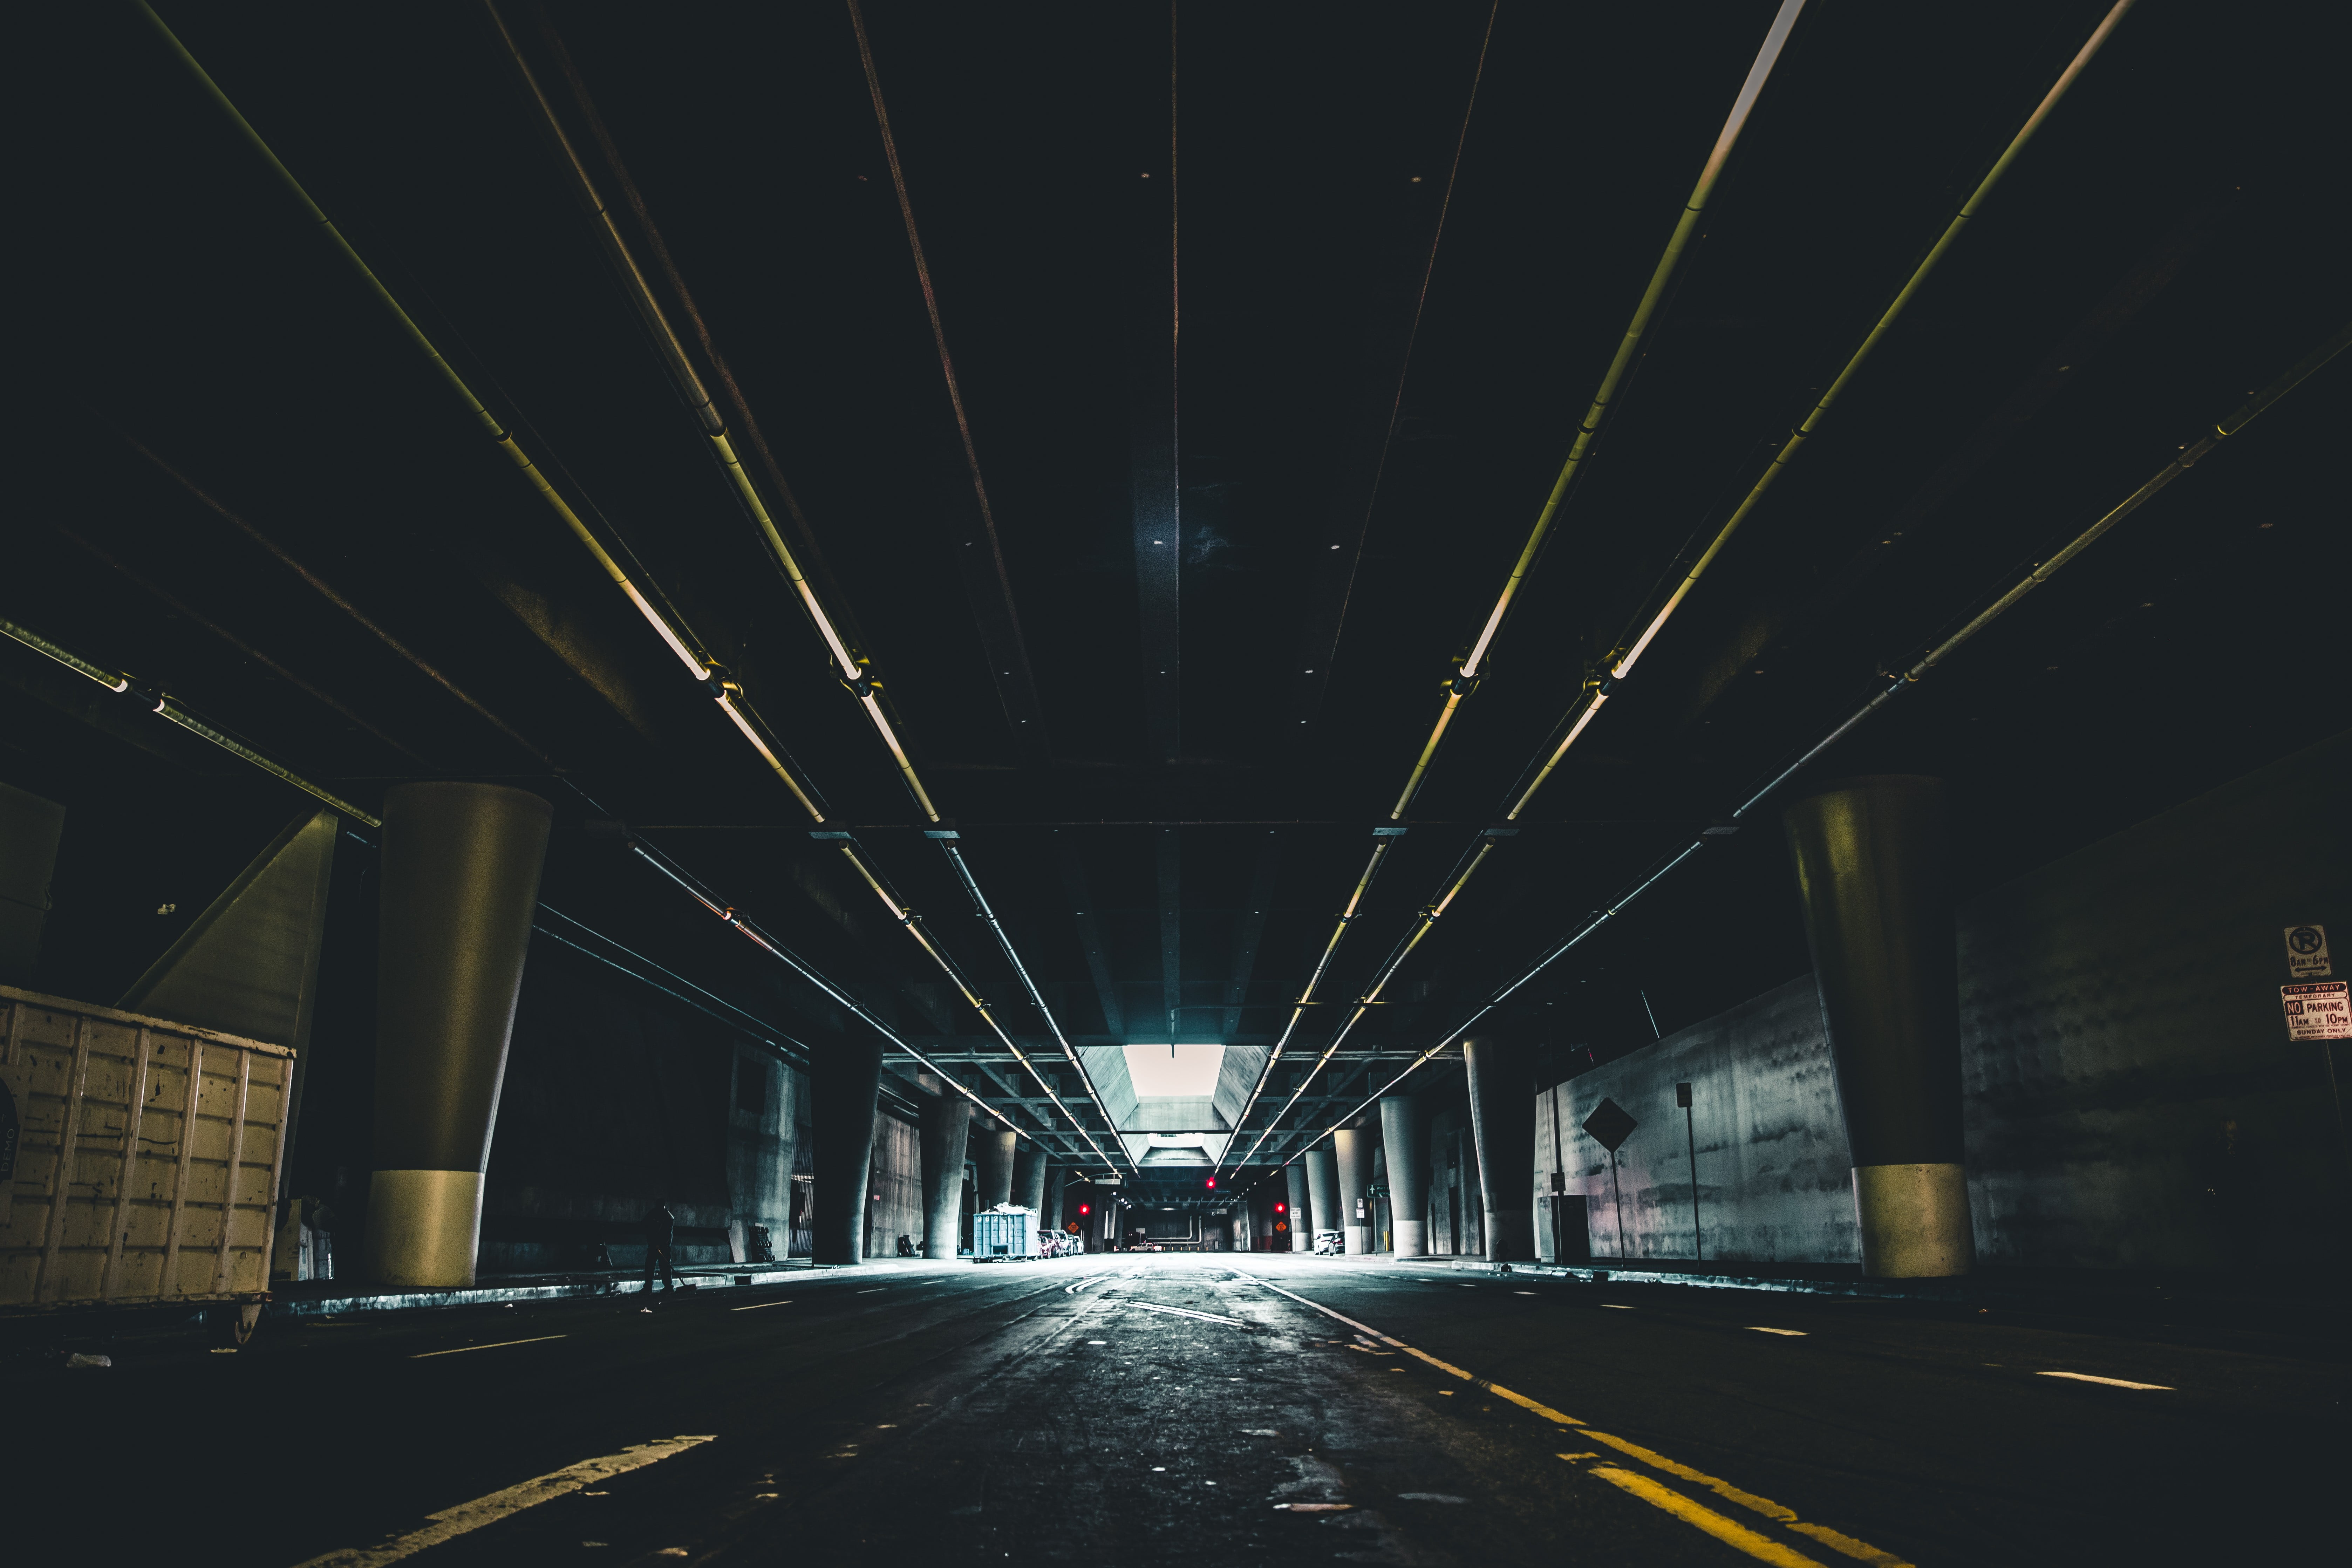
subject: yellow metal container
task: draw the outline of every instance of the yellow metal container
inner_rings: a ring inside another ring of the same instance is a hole
[[[223,1300],[266,1292],[294,1053],[290,1049],[171,1021],[0,986],[0,1078],[13,1110],[16,1135],[13,1176],[0,1183],[0,1311],[88,1304]]]

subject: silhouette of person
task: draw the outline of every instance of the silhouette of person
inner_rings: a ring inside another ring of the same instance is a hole
[[[676,1288],[672,1259],[675,1227],[675,1216],[665,1200],[657,1200],[646,1220],[646,1293],[653,1292],[656,1267],[659,1271],[665,1293]]]

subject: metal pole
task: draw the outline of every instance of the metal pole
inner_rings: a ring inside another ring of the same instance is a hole
[[[1691,1177],[1691,1190],[1694,1215],[1695,1260],[1703,1259],[1703,1237],[1701,1231],[1697,1177],[1696,1163],[1694,1116],[1690,1098],[1685,1097],[1683,1108],[1686,1110],[1686,1142],[1688,1149]]]
[[[1622,1190],[1619,1184],[1617,1152],[1613,1149],[1610,1150],[1612,1162],[1612,1197],[1618,1226],[1619,1257],[1622,1261],[1627,1258],[1625,1229],[1622,1202]]]

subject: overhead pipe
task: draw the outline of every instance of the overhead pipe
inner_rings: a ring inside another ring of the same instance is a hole
[[[1832,406],[1886,335],[2008,170],[2124,17],[2136,0],[2116,0],[1921,260],[1828,388],[1791,434],[1699,557],[1631,645],[1611,665],[1607,674],[1584,693],[1581,707],[1553,752],[1506,815],[1506,820],[1516,821],[1700,580],[1818,427]]]
[[[723,416],[646,276],[495,0],[485,0],[485,8],[552,141],[576,195],[590,216],[598,242],[683,401],[700,428],[711,452],[835,661],[842,683],[860,702],[925,819],[936,825],[943,819],[879,701],[880,687],[845,641],[782,536],[760,491],[734,448]],[[926,935],[911,912],[904,912],[845,840],[844,852],[925,951],[970,998],[973,994],[955,967]],[[990,915],[987,921],[1058,1041],[1061,1032],[1000,925]],[[1066,1040],[1063,1047],[1100,1110],[1100,1096]],[[961,879],[977,894],[976,885],[952,847],[941,841]],[[773,756],[747,724],[738,724],[774,766]],[[803,797],[813,817],[823,823],[824,815]],[[1034,1077],[1035,1070],[1017,1047],[1011,1047]]]
[[[727,425],[588,171],[494,0],[485,0],[485,8],[555,144],[576,192],[592,217],[596,237],[680,395],[703,433],[709,450],[829,652],[843,685],[856,698],[890,753],[907,787],[929,821],[940,817],[878,700],[879,687],[842,636],[778,528],[771,511],[732,444]]]
[[[1601,424],[1618,398],[1639,346],[1664,300],[1706,206],[1803,8],[1805,0],[1783,0],[1622,337],[1528,537],[1471,647],[1446,683],[1447,695],[1435,723],[1391,811],[1391,820],[1400,820],[1420,788],[1456,711],[1480,681],[1489,652],[1533,567],[1573,481],[1591,455]]]
[[[694,642],[683,618],[656,605],[554,487],[513,436],[488,408],[231,100],[145,0],[132,0],[172,52],[271,170],[414,345],[428,360],[460,403],[564,523],[696,680],[709,685],[720,709],[754,746],[813,818],[824,822],[824,813],[754,726],[754,716],[742,692]]]
[[[714,897],[686,872],[642,842],[632,838],[628,847],[634,853],[677,885],[705,910],[804,978],[949,1086],[1024,1139],[1045,1148],[1034,1133],[1013,1125],[976,1093],[917,1048],[857,1000],[730,905]],[[1108,1161],[1089,1133],[1072,1118],[1073,1124],[1097,1156]]]
[[[1889,677],[1889,684],[1758,789],[1721,824],[1711,827],[1654,869],[1518,977],[1494,993],[1469,1016],[1364,1103],[1369,1105],[1442,1052],[1559,959],[1589,939],[1705,847],[1736,834],[1746,818],[1822,753],[1922,679],[1965,645],[2189,469],[2352,344],[2352,322],[2348,322],[2197,441],[2180,447],[2178,456],[2047,560],[2037,564],[1994,602],[1897,675]]]
[[[180,705],[170,695],[139,685],[130,675],[96,665],[19,625],[0,618],[0,633],[115,692],[128,695],[155,713],[246,762],[325,803],[338,812],[372,828],[381,828],[382,820],[209,725]]]
[[[844,833],[838,836],[837,847],[866,884],[956,987],[966,1001],[1098,1157],[1110,1161],[1038,1068],[999,1023],[988,1003],[981,997],[968,979],[922,928],[922,917],[888,889],[860,855],[855,840]],[[1091,1082],[1081,1068],[1081,1077],[1099,1110],[1104,1110]],[[1115,1134],[1116,1125],[1104,1111],[1106,1130]],[[1015,955],[1013,963],[1026,983],[1027,976]],[[1074,1063],[1077,1060],[1065,1041],[1064,1047]]]
[[[2118,0],[2053,84],[1909,277],[1872,330],[1665,603],[1602,679],[1587,689],[1563,738],[1502,820],[1515,823],[1684,600],[1889,331],[2000,180],[2135,2]],[[1590,416],[1543,514],[1472,654],[1450,684],[1447,703],[1391,816],[1398,818],[1414,795],[1455,709],[1475,685],[1475,672],[1549,524],[1570,478],[1589,446],[1594,420]],[[1761,53],[1725,136],[1733,138],[1769,64]],[[1634,321],[1643,327],[1676,251],[1672,244]],[[1721,139],[1685,221],[1695,224],[1697,206],[1719,166],[1728,141]],[[1477,857],[1432,909],[1451,901],[1496,846],[1491,837]],[[1433,923],[1426,911],[1402,950],[1409,952]],[[1636,337],[1631,331],[1611,375],[1617,376]],[[1777,56],[1779,44],[1768,37],[1765,54]],[[1782,22],[1794,23],[1793,10],[1784,5]],[[1677,245],[1688,232],[1678,226]]]
[[[1590,456],[1601,425],[1617,401],[1640,344],[1654,322],[1716,186],[1803,8],[1806,0],[1783,0],[1723,125],[1598,389],[1531,532],[1469,652],[1447,680],[1445,702],[1390,813],[1390,821],[1399,822],[1422,786],[1459,708],[1481,680],[1487,656],[1556,520],[1571,483]],[[1374,853],[1282,1036],[1245,1103],[1243,1118],[1254,1108],[1318,982],[1343,942],[1354,912],[1391,841],[1384,839]],[[1297,1092],[1314,1079],[1311,1070]]]

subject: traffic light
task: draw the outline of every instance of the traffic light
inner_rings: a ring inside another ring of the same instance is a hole
[[[1277,1202],[1273,1205],[1276,1215],[1282,1215],[1286,1213],[1286,1205],[1281,1202]]]
[[[1206,1179],[1206,1186],[1208,1190],[1214,1190],[1217,1184],[1216,1177],[1213,1176]]]
[[[1078,1207],[1078,1211],[1081,1215],[1085,1215],[1090,1214],[1091,1210],[1091,1205],[1082,1203]]]

